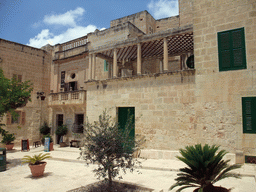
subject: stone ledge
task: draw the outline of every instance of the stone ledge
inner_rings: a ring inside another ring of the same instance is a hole
[[[175,71],[160,73],[149,74],[137,75],[129,77],[120,77],[114,78],[103,80],[92,80],[86,81],[83,83],[90,84],[100,84],[100,83],[104,84],[108,82],[117,81],[124,81],[140,79],[145,78],[149,78],[153,77],[156,78],[162,76],[180,75],[183,76],[195,75],[195,69],[186,69],[188,70],[183,70]]]

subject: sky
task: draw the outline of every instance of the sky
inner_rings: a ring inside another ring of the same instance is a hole
[[[0,38],[34,47],[39,48],[47,44],[56,45],[54,44],[62,43],[84,36],[88,33],[95,31],[96,29],[103,30],[110,27],[110,21],[142,11],[147,10],[155,19],[159,19],[177,15],[179,14],[178,9],[178,0],[0,0]]]

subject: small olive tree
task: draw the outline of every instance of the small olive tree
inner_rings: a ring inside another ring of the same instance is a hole
[[[126,169],[130,169],[132,173],[135,163],[140,163],[134,158],[133,154],[138,148],[144,140],[143,138],[139,140],[133,138],[129,136],[130,131],[135,128],[133,123],[132,125],[132,115],[128,120],[124,130],[121,130],[116,120],[111,118],[111,116],[107,114],[107,110],[102,111],[104,113],[99,116],[99,120],[92,124],[87,121],[84,127],[84,145],[81,149],[80,157],[85,160],[89,163],[98,163],[98,168],[94,169],[94,171],[100,180],[101,177],[108,178],[109,189],[113,188],[112,187],[112,180],[118,175],[121,169],[126,174]]]

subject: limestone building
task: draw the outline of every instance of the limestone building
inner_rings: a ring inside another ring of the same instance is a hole
[[[52,47],[46,47],[48,53],[40,51],[48,56],[52,55],[52,60],[48,61],[47,78],[50,82],[50,87],[46,87],[46,103],[44,107],[48,112],[48,122],[53,128],[53,132],[59,124],[67,124],[69,128],[68,140],[73,138],[72,132],[79,132],[84,120],[94,121],[105,108],[109,108],[112,116],[117,116],[120,123],[124,122],[128,111],[135,115],[135,134],[146,136],[146,142],[140,156],[151,158],[174,158],[178,149],[188,145],[200,143],[216,144],[229,151],[236,162],[255,161],[256,151],[256,92],[255,88],[256,44],[256,16],[255,1],[234,0],[220,1],[204,0],[179,0],[179,15],[172,17],[156,20],[146,11],[141,12],[111,21],[110,28],[90,33],[83,37]]]
[[[28,139],[29,137],[30,142],[34,141],[39,139],[40,135],[39,130],[40,125],[44,122],[48,122],[48,107],[47,99],[43,100],[50,92],[50,68],[52,60],[52,55],[48,51],[31,47],[6,40],[0,39],[0,66],[3,70],[5,77],[9,78],[18,78],[16,79],[23,82],[29,80],[33,85],[33,91],[31,95],[31,101],[26,106],[22,108],[18,108],[16,111],[19,115],[18,119],[15,119],[10,115],[5,116],[2,121],[7,126],[3,126],[3,128],[7,129],[9,132],[14,133],[16,138],[15,143],[16,146],[21,144],[21,139]]]

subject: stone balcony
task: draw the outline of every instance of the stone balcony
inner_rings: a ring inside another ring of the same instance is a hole
[[[57,105],[85,105],[86,103],[86,91],[84,90],[80,90],[78,91],[64,92],[54,93],[50,93],[49,98],[49,104],[50,106]]]

